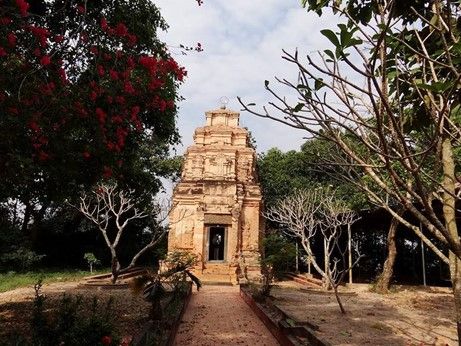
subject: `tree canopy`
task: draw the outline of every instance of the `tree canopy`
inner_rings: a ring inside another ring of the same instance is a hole
[[[2,1],[0,8],[0,124],[4,132],[0,137],[0,167],[2,174],[0,185],[0,200],[18,198],[25,202],[35,199],[43,201],[62,200],[102,179],[113,178],[121,183],[144,188],[150,185],[155,192],[160,187],[155,175],[168,174],[167,166],[157,164],[168,155],[168,147],[179,140],[175,118],[178,98],[177,89],[187,73],[169,54],[165,44],[158,39],[157,32],[168,28],[157,7],[149,0],[73,1],[16,1]]]
[[[335,193],[337,197],[343,200],[352,208],[357,210],[367,208],[369,205],[364,194],[359,191],[349,182],[343,178],[340,168],[330,161],[330,152],[336,148],[329,142],[321,139],[308,139],[301,147],[299,151],[292,150],[285,153],[276,148],[272,148],[265,153],[260,154],[258,158],[258,171],[263,193],[265,204],[268,207],[272,206],[279,200],[292,194],[295,190],[334,187]]]

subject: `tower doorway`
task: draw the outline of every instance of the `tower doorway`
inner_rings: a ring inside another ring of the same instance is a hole
[[[224,261],[225,245],[226,241],[225,237],[226,237],[225,227],[219,226],[210,226],[209,229],[209,235],[208,240],[209,238],[208,253],[208,261]]]

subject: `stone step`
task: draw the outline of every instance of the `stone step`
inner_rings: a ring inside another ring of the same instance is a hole
[[[203,266],[206,268],[225,268],[223,267],[229,268],[229,264],[225,263],[218,264],[206,263]]]
[[[231,268],[227,265],[209,265],[207,264],[203,267],[202,272],[202,273],[211,274],[222,274],[229,275],[233,274],[234,268]]]
[[[119,283],[113,284],[105,282],[101,282],[97,283],[93,282],[93,283],[86,282],[82,282],[76,287],[83,288],[89,288],[108,289],[125,289],[129,287],[129,283]]]
[[[228,284],[232,285],[233,283],[233,278],[231,275],[225,274],[219,274],[199,273],[195,273],[194,271],[194,275],[195,275],[200,279],[202,283],[206,285],[213,284]]]
[[[227,275],[231,275],[231,272],[228,270],[222,269],[218,270],[214,270],[204,269],[202,272],[202,273],[207,274],[214,274],[218,275],[222,274]]]
[[[131,269],[120,274],[119,274],[118,278],[120,279],[129,278],[141,275],[145,273],[146,272],[146,268],[138,267],[136,267]],[[103,273],[105,274],[101,274],[89,276],[82,278],[85,280],[93,280],[106,279],[111,278],[112,274],[113,273]]]
[[[317,288],[322,287],[322,280],[316,278],[298,274],[292,273],[286,273],[285,276],[289,279],[301,284],[304,285],[314,288]]]

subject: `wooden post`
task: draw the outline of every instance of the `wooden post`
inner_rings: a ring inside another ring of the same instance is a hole
[[[423,285],[426,286],[426,277],[425,260],[425,249],[424,244],[421,238],[421,246],[422,264],[423,281]],[[420,221],[420,226],[421,232],[423,231],[422,228],[422,224]]]
[[[299,257],[298,248],[298,244],[296,241],[296,264],[295,262],[296,268],[296,273],[299,273],[299,264],[298,255]]]
[[[353,283],[352,272],[352,252],[351,233],[351,226],[352,225],[348,224],[348,256],[349,274],[349,284],[351,284]]]
[[[324,239],[324,271],[326,275],[329,271],[328,268],[329,270],[328,265],[329,267],[327,252],[327,246],[325,236]]]

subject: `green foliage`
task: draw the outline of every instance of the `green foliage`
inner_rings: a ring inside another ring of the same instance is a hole
[[[294,263],[296,256],[296,250],[295,245],[283,236],[275,232],[272,232],[264,238],[263,243],[265,251],[264,259],[261,260],[261,283],[249,282],[249,286],[250,292],[254,299],[259,302],[264,302],[270,295],[273,284],[275,278],[279,279],[283,277],[283,275]]]
[[[192,268],[196,264],[198,259],[196,254],[190,252],[184,251],[173,251],[168,254],[164,262],[166,266],[170,268],[174,271],[188,269]]]
[[[335,59],[341,60],[350,55],[346,51],[347,49],[361,44],[362,40],[354,37],[354,35],[358,30],[358,28],[351,28],[343,24],[337,24],[340,31],[336,33],[329,29],[325,29],[320,31],[335,47]],[[324,52],[333,60],[333,54],[329,49]],[[315,85],[315,90],[319,90],[320,88],[318,84]],[[318,80],[315,81],[318,83]]]
[[[258,156],[258,169],[260,181],[266,206],[270,206],[277,200],[291,193],[294,189],[309,185],[312,183],[309,173],[304,164],[303,158],[303,154],[294,150],[284,153],[276,148],[269,149],[269,151]]]
[[[289,271],[293,266],[295,262],[296,256],[296,247],[294,243],[286,238],[278,232],[273,232],[264,238],[263,243],[265,251],[264,252],[265,256],[261,263],[271,267],[275,277],[277,278],[281,278],[284,272]]]
[[[100,262],[93,253],[85,253],[84,256],[84,258],[87,262],[89,266],[90,270],[90,272],[93,272],[93,266],[100,264]]]
[[[367,24],[372,20],[372,16],[378,12],[379,6],[383,2],[376,0],[302,0],[301,3],[309,11],[315,12],[319,15],[322,15],[324,8],[331,7],[335,13],[339,11],[347,10],[352,19],[362,24]],[[430,6],[431,2],[423,0],[413,0],[409,1],[397,1],[393,4],[392,11],[393,17],[400,17],[404,23],[417,21],[418,17],[417,13],[422,14],[425,16],[430,12]]]
[[[87,264],[92,264],[94,265],[100,263],[100,262],[93,253],[85,253],[84,255],[84,259],[89,263]]]
[[[20,247],[15,250],[11,252],[4,254],[0,256],[0,262],[7,267],[16,268],[22,271],[28,270],[41,261],[46,255],[39,255],[29,249],[24,247]]]
[[[332,143],[326,140],[320,139],[310,139],[303,144],[300,151],[291,151],[284,153],[275,147],[266,152],[258,156],[258,168],[260,181],[266,206],[270,207],[278,200],[288,196],[298,189],[302,189],[320,187],[333,187],[338,197],[346,201],[352,209],[362,209],[368,206],[366,196],[362,193],[350,182],[345,177],[341,167],[334,161],[340,150]],[[360,148],[357,141],[355,147]],[[355,141],[351,137],[350,142]],[[358,178],[364,175],[360,173]]]
[[[104,337],[110,337],[116,345],[118,338],[114,332],[113,315],[113,302],[111,299],[102,307],[95,296],[92,300],[91,309],[89,315],[83,312],[81,308],[84,304],[89,304],[81,296],[72,297],[67,295],[63,295],[54,316],[50,316],[46,302],[46,297],[41,294],[41,289],[42,283],[40,279],[35,286],[35,294],[33,314],[31,326],[32,336],[32,345],[60,345],[60,344],[73,346],[82,345],[86,345],[90,346],[99,345]]]

